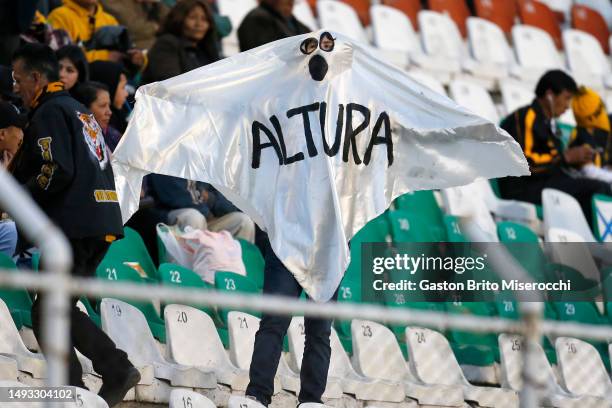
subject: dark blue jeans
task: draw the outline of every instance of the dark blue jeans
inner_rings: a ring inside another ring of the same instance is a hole
[[[258,401],[267,406],[271,401],[274,389],[274,379],[282,352],[283,340],[291,321],[291,316],[263,314],[258,331],[255,338],[254,350],[249,374],[250,380],[245,395],[256,397]],[[300,403],[305,402],[322,403],[321,398],[326,386],[331,352],[330,339],[332,321],[327,319],[305,318],[305,346],[300,375],[301,384],[298,399]],[[263,244],[265,257],[264,294],[281,295],[299,299],[303,289],[291,273],[276,256],[270,246],[269,241],[265,240]],[[337,300],[337,290],[332,299]]]

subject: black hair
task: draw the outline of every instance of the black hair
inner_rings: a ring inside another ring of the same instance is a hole
[[[567,91],[573,94],[577,93],[578,89],[576,82],[570,75],[561,70],[549,70],[539,80],[536,87],[535,92],[538,98],[545,96],[546,92],[550,90],[556,95],[558,95],[564,91]]]
[[[59,80],[59,64],[54,52],[51,48],[43,44],[33,43],[26,43],[14,52],[12,59],[12,63],[18,60],[22,60],[24,64],[24,68],[29,72],[36,71],[45,76],[48,81],[54,82]]]
[[[89,64],[83,51],[80,46],[74,45],[67,45],[62,47],[56,51],[56,55],[58,62],[63,59],[69,59],[76,68],[78,72],[78,78],[77,82],[81,83],[85,82],[89,80]]]
[[[89,81],[80,83],[75,86],[73,94],[73,97],[82,104],[89,109],[90,105],[97,99],[98,92],[102,90],[109,92],[108,87],[104,84],[99,82],[93,81]]]

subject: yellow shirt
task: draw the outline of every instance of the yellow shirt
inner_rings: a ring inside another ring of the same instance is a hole
[[[105,12],[100,4],[98,4],[95,12],[91,14],[84,8],[79,5],[73,0],[63,0],[63,6],[56,8],[49,14],[48,20],[54,29],[64,29],[75,43],[84,42],[90,40],[94,32],[101,27],[112,25],[118,25],[118,21],[111,15]],[[91,62],[97,60],[109,60],[109,50],[91,50],[86,52],[87,61]]]

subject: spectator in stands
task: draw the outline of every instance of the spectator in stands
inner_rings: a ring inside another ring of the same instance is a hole
[[[584,87],[580,87],[577,94],[572,101],[572,109],[578,126],[572,131],[569,146],[573,147],[586,145],[591,147],[594,152],[593,161],[584,165],[581,170],[585,177],[596,179],[612,183],[612,172],[609,167],[612,163],[612,134],[610,124],[610,120],[603,101],[599,95],[592,89]]]
[[[60,68],[60,81],[64,84],[65,90],[72,92],[75,85],[86,82],[89,76],[89,65],[81,48],[75,45],[69,45],[63,47],[56,51],[56,56],[59,62]]]
[[[541,193],[544,188],[551,188],[563,191],[573,196],[579,201],[586,216],[590,219],[592,214],[590,202],[593,194],[610,194],[610,184],[596,180],[576,177],[571,167],[580,167],[593,161],[595,151],[588,145],[576,146],[563,150],[559,133],[553,120],[563,114],[569,107],[572,98],[577,91],[577,84],[568,74],[559,70],[553,70],[543,74],[536,87],[536,99],[529,105],[518,109],[503,120],[501,126],[512,135],[521,146],[530,166],[531,175],[522,177],[507,177],[499,180],[500,191],[503,197],[541,204]]]
[[[110,120],[112,115],[110,94],[107,86],[101,83],[93,81],[89,81],[78,85],[72,94],[74,98],[85,106],[93,113],[94,117],[102,129],[105,141],[108,148],[113,152],[122,136],[121,133],[110,125]]]
[[[150,49],[155,41],[155,36],[161,23],[169,12],[169,7],[158,0],[101,0],[101,3],[108,12],[117,18],[118,22],[127,28],[134,43],[136,48],[141,49]]]
[[[8,168],[12,159],[16,153],[23,140],[23,129],[26,125],[27,119],[21,115],[15,106],[5,101],[0,101],[0,162],[3,167]],[[14,255],[16,248],[18,235],[15,223],[2,213],[0,220],[0,252],[11,257]]]
[[[76,276],[93,277],[99,263],[106,253],[111,242],[123,234],[121,214],[115,190],[113,173],[102,135],[92,115],[66,92],[59,78],[59,63],[50,47],[38,44],[26,44],[13,55],[13,71],[16,91],[30,111],[23,144],[11,165],[14,175],[48,216],[64,233],[72,247],[73,263],[71,273]],[[82,378],[82,368],[74,347],[91,360],[95,371],[102,376],[103,384],[98,394],[112,407],[122,401],[125,395],[141,379],[138,370],[130,363],[125,352],[118,349],[110,338],[84,313],[76,305],[79,298],[75,297],[71,300],[70,318],[72,343],[69,358],[69,384],[85,388]],[[41,341],[41,310],[44,294],[38,294],[32,308],[32,322],[35,335],[44,350],[45,343]],[[53,254],[42,253],[42,259]]]
[[[273,41],[292,36],[307,33],[311,31],[310,29],[295,18],[292,14],[294,0],[262,0],[258,6],[249,12],[243,20],[238,30],[238,35],[240,50],[245,51]]]
[[[108,60],[116,62],[123,62],[126,56],[121,50],[97,49],[89,49],[87,43],[99,32],[102,27],[111,26],[118,26],[117,20],[111,15],[105,12],[97,0],[64,0],[63,6],[55,9],[49,14],[48,19],[49,23],[55,28],[62,29],[68,33],[73,42],[83,46],[87,49],[86,54],[88,61],[103,60]],[[145,64],[145,58],[143,52],[137,49],[129,49],[127,51],[127,58],[134,66],[143,67]]]
[[[29,29],[35,13],[36,9],[37,0],[0,0],[0,65],[10,65],[12,55],[19,46],[20,42],[20,35]]]
[[[198,229],[215,231],[228,230],[233,236],[254,242],[255,234],[255,226],[252,220],[245,214],[241,212],[221,194],[209,184],[194,181],[190,181],[176,177],[153,174],[149,176],[149,192],[156,202],[158,207],[168,211],[168,225],[178,225],[182,230],[187,226]]]
[[[203,0],[182,0],[173,7],[165,20],[158,37],[148,55],[149,63],[143,75],[143,82],[147,83],[164,80],[219,60],[220,56],[216,31],[212,13],[207,3]]]
[[[111,117],[110,126],[123,133],[127,126],[127,119],[131,109],[127,103],[128,92],[126,87],[127,85],[127,76],[121,65],[110,61],[96,61],[91,63],[89,68],[90,72],[90,79],[101,83],[107,86],[110,95],[112,116]]]
[[[9,102],[15,105],[20,105],[21,101],[18,96],[14,93],[13,88],[12,68],[5,66],[0,65],[0,100],[4,101]]]

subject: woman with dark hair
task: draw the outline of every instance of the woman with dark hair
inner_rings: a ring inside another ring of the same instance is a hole
[[[88,63],[84,53],[80,47],[75,45],[68,45],[61,48],[56,51],[56,56],[59,62],[60,68],[60,80],[64,85],[66,90],[71,91],[76,84],[87,82],[89,74]]]
[[[101,83],[107,86],[109,92],[112,115],[109,124],[123,134],[127,126],[127,119],[130,109],[126,102],[128,96],[128,92],[126,88],[127,82],[127,77],[121,64],[109,61],[95,61],[90,64],[90,79]]]
[[[205,0],[184,0],[177,3],[171,10],[165,20],[158,34],[156,41],[148,54],[149,63],[143,75],[143,83],[147,83],[164,80],[219,60],[220,56],[216,29],[211,8]]]
[[[111,99],[108,87],[100,82],[90,81],[77,85],[74,89],[73,94],[74,98],[80,102],[91,111],[99,125],[102,129],[105,142],[109,149],[113,152],[122,136],[121,133],[110,125],[110,120],[112,116],[111,103]]]

